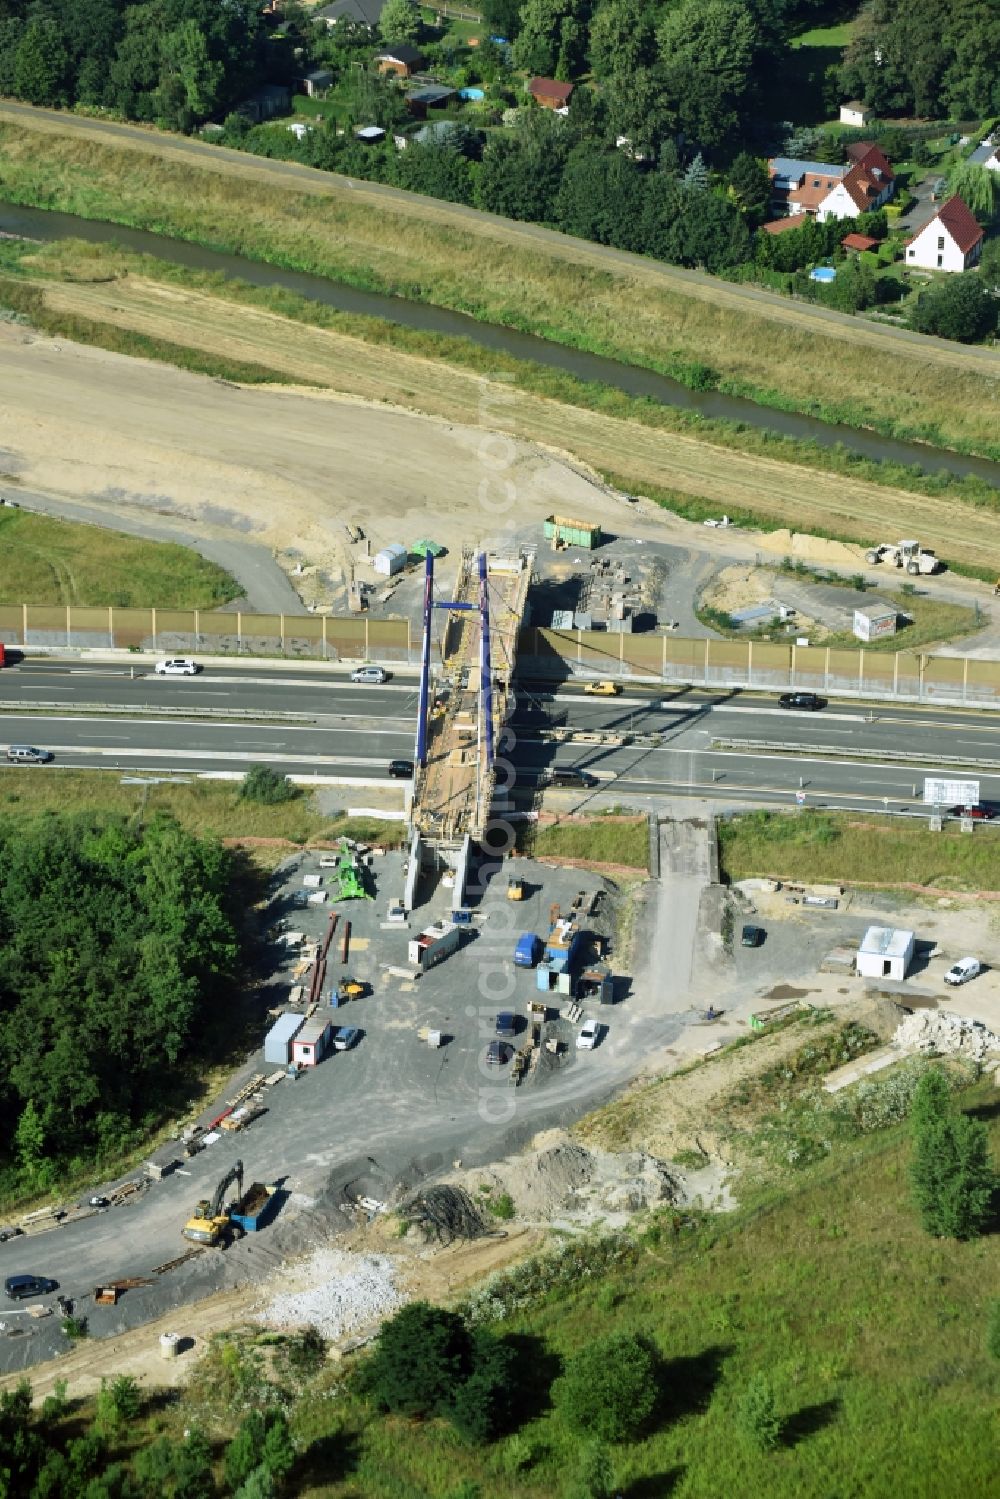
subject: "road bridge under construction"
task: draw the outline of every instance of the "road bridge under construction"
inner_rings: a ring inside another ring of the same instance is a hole
[[[412,907],[421,867],[448,865],[456,870],[455,904],[462,904],[471,847],[487,837],[496,786],[497,748],[507,716],[519,634],[523,623],[532,571],[533,550],[525,548],[510,554],[463,551],[458,578],[450,598],[435,598],[433,556],[426,557],[422,654],[411,822],[411,855],[405,904]]]

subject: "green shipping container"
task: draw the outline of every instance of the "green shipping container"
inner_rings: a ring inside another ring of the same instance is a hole
[[[544,520],[544,535],[547,540],[556,540],[562,544],[582,547],[588,549],[593,549],[600,544],[602,534],[600,525],[574,519],[552,515]]]

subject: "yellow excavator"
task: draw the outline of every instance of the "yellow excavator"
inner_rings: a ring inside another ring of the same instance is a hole
[[[193,1214],[182,1230],[183,1237],[195,1243],[218,1247],[228,1241],[232,1228],[232,1222],[224,1203],[227,1191],[235,1182],[238,1193],[242,1192],[243,1178],[243,1163],[239,1159],[219,1182],[211,1199],[204,1199],[199,1202]]]

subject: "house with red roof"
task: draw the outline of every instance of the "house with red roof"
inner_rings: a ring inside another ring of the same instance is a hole
[[[891,197],[894,190],[894,174],[888,159],[873,142],[857,142],[847,148],[848,162],[844,174],[819,203],[816,210],[817,221],[822,222],[829,218],[841,219],[857,217],[860,213],[874,211],[883,206]]]
[[[540,77],[533,77],[527,85],[527,91],[540,107],[558,111],[567,110],[573,90],[573,84]]]
[[[985,232],[960,196],[954,195],[943,204],[932,219],[906,243],[906,265],[927,269],[960,272],[975,266],[979,260]]]

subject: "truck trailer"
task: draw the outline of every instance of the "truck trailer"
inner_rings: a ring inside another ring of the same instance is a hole
[[[255,1232],[264,1227],[269,1220],[277,1201],[277,1189],[274,1185],[254,1182],[248,1189],[229,1209],[229,1217],[232,1224],[246,1233]]]

